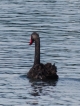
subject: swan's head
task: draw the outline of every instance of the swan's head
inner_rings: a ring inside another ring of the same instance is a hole
[[[39,39],[39,34],[35,32],[34,31],[31,35],[31,38],[29,44],[30,45],[35,41],[38,39]]]

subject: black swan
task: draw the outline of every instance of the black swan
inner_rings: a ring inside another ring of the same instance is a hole
[[[33,66],[27,74],[27,77],[33,79],[42,79],[40,80],[49,79],[54,79],[54,80],[58,79],[57,70],[57,66],[56,68],[55,64],[53,65],[50,63],[44,64],[40,63],[40,38],[38,33],[34,32],[31,34],[31,39],[29,43],[30,46],[34,41],[35,43],[35,55],[34,62]]]

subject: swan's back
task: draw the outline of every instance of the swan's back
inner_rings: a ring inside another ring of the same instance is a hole
[[[53,65],[50,63],[45,64],[45,65],[41,63],[42,64],[37,64],[33,66],[27,74],[28,79],[29,78],[36,79],[58,79],[57,70],[56,66],[54,65],[56,64]]]

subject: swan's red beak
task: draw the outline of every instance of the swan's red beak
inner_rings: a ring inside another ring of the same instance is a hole
[[[32,45],[33,41],[34,42],[32,38],[31,37],[29,44],[30,45]]]

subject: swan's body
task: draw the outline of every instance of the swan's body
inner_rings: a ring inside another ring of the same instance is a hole
[[[36,79],[58,79],[57,70],[56,66],[54,65],[56,64],[52,65],[51,63],[44,64],[40,63],[40,40],[39,35],[35,32],[34,31],[31,35],[30,46],[34,41],[35,43],[35,52],[34,65],[33,66],[27,74],[28,79],[29,78]]]

